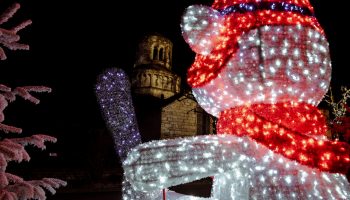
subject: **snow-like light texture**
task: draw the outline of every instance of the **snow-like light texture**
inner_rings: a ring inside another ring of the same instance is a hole
[[[197,54],[195,61],[188,71],[188,83],[193,87],[201,87],[217,77],[220,71],[227,67],[227,62],[238,55],[237,51],[243,48],[238,44],[243,35],[255,29],[260,30],[261,27],[273,28],[275,26],[280,26],[291,27],[298,26],[312,29],[322,35],[323,31],[312,12],[312,8],[308,1],[300,2],[301,5],[293,4],[280,1],[271,2],[258,0],[255,2],[243,0],[238,3],[235,1],[216,1],[213,5],[221,14],[223,23],[217,26],[222,27],[218,36],[215,40],[216,45],[209,54]],[[258,43],[253,45],[258,47],[259,52],[256,53],[259,59],[259,64],[264,66],[264,62],[268,61],[267,57],[263,58],[263,54],[262,49],[266,40],[259,32],[258,35],[250,40]],[[273,40],[275,48],[282,47],[280,38],[286,36],[289,38],[288,33],[283,29],[277,32],[271,28],[272,35],[277,37]],[[209,22],[212,17],[211,15],[203,15],[196,12],[186,12],[184,18],[194,18],[198,21],[202,21]],[[292,37],[290,41],[291,47],[305,49],[305,38],[299,38],[299,41]],[[191,47],[192,40],[198,40],[197,38],[188,38],[188,33],[184,31],[184,38]],[[189,21],[183,20],[182,28],[191,25]],[[214,32],[205,32],[200,35],[214,35],[218,30],[214,30]],[[300,58],[305,62],[307,61],[302,52]],[[196,30],[199,23],[192,29]],[[292,7],[293,11],[289,11],[290,7]],[[205,46],[201,45],[203,48],[207,50]],[[197,48],[192,50],[198,52]],[[301,8],[304,12],[299,12]],[[261,73],[264,71],[261,68]],[[193,42],[198,43],[199,41]]]
[[[26,27],[32,23],[31,20],[26,20],[15,26],[9,29],[0,27],[0,44],[5,47],[11,50],[27,50],[29,49],[29,45],[19,43],[20,37],[18,34],[18,32]],[[0,16],[0,26],[7,22],[16,13],[20,7],[20,4],[16,3],[15,3],[6,10]],[[3,48],[0,45],[0,60],[4,60],[7,58]]]
[[[26,100],[27,100],[35,104],[37,104],[41,101],[29,93],[32,92],[51,92],[51,88],[50,88],[43,86],[29,86],[17,87],[13,90],[10,88],[4,85],[0,84],[0,131],[2,131],[6,133],[10,132],[17,133],[21,133],[22,131],[21,129],[13,126],[6,125],[2,123],[5,119],[4,113],[3,112],[6,107],[7,107],[9,102],[14,102],[12,101],[16,100],[16,96],[19,96]]]
[[[279,102],[286,102],[290,101],[299,102],[305,102],[316,106],[322,99],[328,89],[331,75],[331,61],[329,55],[328,44],[326,39],[323,35],[309,27],[298,26],[266,26],[251,30],[242,36],[238,42],[239,48],[236,53],[227,63],[225,68],[219,73],[217,77],[202,87],[193,88],[193,93],[201,106],[208,112],[217,117],[220,112],[229,108],[246,104],[255,104],[260,103],[273,104]]]
[[[0,192],[0,199],[9,200],[16,200],[21,199],[25,200],[34,199],[42,200],[46,199],[45,190],[49,191],[52,195],[56,193],[56,189],[60,187],[61,186],[65,186],[66,182],[59,179],[49,178],[44,178],[41,180],[24,181],[20,178],[12,175],[10,174],[6,174],[13,184],[8,185],[5,189]]]
[[[161,191],[162,188],[178,185],[207,177],[214,176],[214,181],[211,198],[206,198],[213,200],[252,199],[329,199],[350,199],[350,193],[347,180],[343,175],[324,172],[299,164],[271,151],[263,145],[256,142],[248,137],[239,137],[231,135],[226,135],[214,136],[201,136],[186,138],[148,142],[140,145],[131,152],[124,164],[124,168],[126,172],[127,178],[133,185],[135,189],[142,191]],[[181,196],[180,194],[168,193],[167,200],[191,200],[197,199],[189,196]]]
[[[192,50],[199,54],[206,55],[210,53],[212,49],[216,46],[222,23],[223,18],[218,11],[214,10],[209,7],[201,5],[194,5],[187,8],[182,20],[181,29],[183,33],[183,36],[190,46],[191,46]]]
[[[117,152],[120,157],[122,161],[126,158],[127,154],[130,150],[136,146],[141,143],[141,137],[137,125],[136,118],[132,101],[130,87],[130,83],[126,74],[123,70],[116,68],[111,68],[102,73],[99,77],[95,90],[105,121],[114,138],[114,143],[116,147]]]
[[[20,162],[25,161],[29,161],[30,157],[24,147],[28,145],[32,145],[41,149],[45,149],[45,142],[56,142],[56,138],[46,135],[39,134],[27,137],[17,138],[9,138],[3,137],[0,141],[0,199],[12,200],[23,199],[35,199],[44,200],[46,197],[44,189],[46,189],[52,194],[56,193],[55,189],[66,185],[66,182],[58,179],[50,178],[46,178],[39,180],[26,181],[15,175],[6,172],[8,162],[13,161]],[[8,125],[1,123],[5,120],[4,109],[19,96],[33,103],[38,104],[40,101],[30,93],[33,92],[51,92],[51,88],[40,86],[30,86],[18,87],[13,90],[10,87],[0,84],[0,130],[2,134],[15,133],[21,133],[23,129],[13,126]]]
[[[323,31],[313,14],[313,9],[308,1],[299,2],[267,1],[224,1],[217,0],[213,5],[223,18],[220,33],[216,40],[217,46],[207,55],[198,54],[194,63],[188,71],[189,83],[193,88],[193,93],[199,103],[206,111],[219,118],[219,127],[219,134],[247,135],[266,145],[270,149],[298,162],[326,171],[346,173],[350,160],[350,149],[349,144],[326,142],[319,147],[315,147],[315,142],[304,136],[303,126],[316,126],[311,122],[307,121],[305,117],[313,115],[314,108],[321,101],[328,89],[331,75],[331,63],[327,41]],[[198,21],[209,22],[211,18],[217,19],[206,8],[205,13],[201,7],[189,7],[192,9],[184,14],[184,19],[192,18]],[[202,35],[215,35],[218,31],[198,28],[200,23],[195,23],[190,31],[203,31]],[[260,116],[255,111],[259,106],[268,107],[272,110],[269,114],[255,121]],[[281,124],[281,119],[287,115],[293,116],[293,112],[299,114]],[[196,38],[187,37],[189,34],[185,31],[184,38],[190,45]],[[191,21],[183,20],[182,27],[191,26]],[[251,112],[241,113],[241,107],[248,108]],[[298,105],[286,109],[284,105]],[[315,117],[316,121],[323,121],[320,117]],[[247,121],[243,122],[239,119],[246,119],[251,116]],[[336,159],[337,164],[331,163]],[[325,130],[318,133],[325,134]],[[304,150],[297,147],[303,146]],[[306,105],[310,109],[304,109]],[[198,48],[193,50],[198,52]]]
[[[0,200],[27,200],[31,199],[44,200],[46,199],[46,194],[45,190],[49,191],[51,194],[55,194],[56,189],[67,184],[65,181],[53,178],[44,178],[40,180],[33,180],[27,181],[16,175],[6,172],[8,162],[13,161],[17,162],[28,161],[31,159],[24,147],[28,145],[34,146],[43,150],[46,149],[45,142],[56,142],[56,138],[46,135],[39,134],[20,138],[6,138],[9,133],[21,133],[23,129],[13,126],[4,124],[5,117],[4,112],[5,108],[12,102],[15,101],[17,96],[18,96],[35,104],[39,104],[40,100],[32,95],[33,92],[51,92],[51,88],[43,86],[29,86],[17,87],[13,89],[5,85],[0,84],[0,157]],[[12,50],[23,49],[29,49],[28,45],[18,43],[20,36],[16,33],[32,23],[29,19],[10,29],[0,28],[0,44]],[[17,11],[20,7],[20,5],[16,3],[7,9],[0,17],[0,25],[1,25],[8,21]],[[6,56],[2,47],[0,45],[0,60],[5,60]]]
[[[194,62],[188,71],[188,84],[193,87],[193,92],[200,105],[208,112],[218,117],[217,131],[220,136],[203,136],[169,140],[155,141],[140,145],[132,150],[123,164],[126,178],[136,191],[155,192],[161,193],[161,189],[190,182],[207,177],[215,177],[210,199],[214,200],[248,199],[350,199],[350,186],[344,174],[348,171],[350,159],[350,146],[346,143],[328,141],[324,135],[327,129],[323,116],[316,107],[328,90],[331,74],[331,63],[327,40],[321,27],[314,15],[314,11],[308,0],[215,0],[211,8],[203,6],[191,6],[186,10],[181,25],[184,39],[197,54]],[[167,200],[191,200],[200,198],[168,192]]]

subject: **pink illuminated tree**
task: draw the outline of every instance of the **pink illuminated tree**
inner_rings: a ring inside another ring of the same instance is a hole
[[[11,50],[27,50],[29,49],[29,45],[19,43],[20,37],[18,34],[18,32],[26,27],[32,23],[32,21],[30,20],[26,20],[10,29],[0,28],[0,44],[1,45]],[[20,4],[16,3],[15,3],[7,9],[4,13],[0,15],[0,26],[8,21],[17,11],[20,8]],[[0,56],[0,60],[4,60],[6,59],[6,55],[3,48],[0,45]]]
[[[56,142],[56,138],[46,135],[33,135],[29,137],[7,138],[8,133],[20,134],[23,129],[10,125],[4,124],[5,116],[4,111],[6,107],[18,97],[22,98],[36,104],[40,102],[32,93],[41,92],[51,92],[51,88],[40,86],[31,86],[17,87],[13,89],[2,84],[0,84],[0,200],[15,200],[19,199],[23,200],[30,199],[37,199],[42,200],[46,199],[46,190],[53,194],[57,191],[54,190],[61,186],[65,186],[66,182],[59,179],[51,178],[44,178],[40,180],[33,180],[27,181],[16,175],[6,172],[7,167],[9,162],[14,161],[18,162],[29,161],[30,157],[28,153],[25,149],[25,146],[32,145],[43,150],[46,147],[44,142]],[[12,50],[29,50],[29,45],[19,43],[20,37],[17,32],[32,23],[30,20],[27,20],[10,29],[0,28],[0,60],[6,60],[6,55],[2,46]],[[16,12],[20,8],[20,4],[14,4],[6,10],[0,17],[0,26],[9,20]]]

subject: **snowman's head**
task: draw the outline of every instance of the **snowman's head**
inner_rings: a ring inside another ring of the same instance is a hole
[[[194,95],[201,106],[208,112],[217,117],[219,112],[228,108],[245,104],[286,102],[287,101],[305,102],[314,105],[319,103],[328,89],[331,75],[331,62],[329,54],[328,44],[323,31],[314,15],[313,9],[308,0],[216,0],[211,7],[196,5],[188,7],[184,14],[181,26],[184,39],[197,54],[194,62],[188,71],[188,83],[193,89]]]

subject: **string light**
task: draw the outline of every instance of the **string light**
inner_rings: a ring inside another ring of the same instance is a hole
[[[128,152],[134,147],[141,143],[141,137],[138,128],[130,91],[130,84],[128,78],[126,74],[123,70],[116,68],[111,68],[101,73],[98,79],[95,90],[102,113],[105,119],[106,124],[111,132],[113,137],[116,150],[122,161],[126,158]]]
[[[210,198],[198,198],[191,196],[187,196],[172,192],[167,192],[167,199],[172,200],[178,199],[185,200],[203,199],[218,200],[247,199],[348,199],[350,196],[347,179],[343,175],[319,171],[298,163],[272,151],[249,137],[245,136],[240,137],[232,135],[224,135],[212,136],[201,136],[149,142],[140,145],[131,151],[123,166],[125,171],[126,179],[131,182],[135,190],[145,192],[157,192],[161,195],[161,189],[201,179],[207,177],[214,176],[214,181],[212,190],[212,194]],[[160,157],[153,156],[159,153],[163,155]]]
[[[218,29],[205,29],[206,33],[199,34],[187,33],[198,29],[203,30],[201,23],[189,23],[184,19],[181,27],[187,27],[194,24],[196,25],[190,29],[182,29],[185,40],[189,43],[193,50],[198,54],[194,63],[188,71],[188,83],[193,87],[199,87],[204,85],[217,77],[234,54],[239,55],[237,52],[243,45],[239,45],[240,37],[245,33],[260,30],[267,30],[266,35],[255,34],[255,46],[267,49],[274,47],[278,47],[278,43],[271,43],[270,38],[265,36],[278,37],[288,37],[294,45],[295,48],[301,48],[302,51],[307,51],[306,40],[299,41],[299,38],[304,35],[304,31],[299,31],[300,36],[292,34],[288,35],[283,27],[290,28],[292,32],[294,27],[304,28],[318,33],[319,36],[323,36],[323,31],[315,17],[312,16],[313,10],[311,6],[308,2],[302,5],[294,4],[287,4],[279,3],[283,8],[277,9],[272,9],[270,5],[277,5],[277,3],[273,3],[264,2],[249,4],[242,3],[247,1],[240,1],[241,3],[234,4],[236,1],[222,1],[225,5],[229,4],[230,6],[224,9],[223,6],[219,6],[221,1],[215,1],[213,7],[221,7],[221,16],[217,16],[225,19],[215,21],[223,21],[223,24],[216,26],[221,27],[217,38],[211,42],[211,46],[215,46],[209,54],[200,54],[202,50],[197,50],[203,48],[200,41],[204,38],[198,38],[198,35],[217,35]],[[192,11],[194,7],[189,7],[190,11],[186,12],[184,18],[198,19],[196,21],[208,21],[212,20],[211,14],[204,16],[202,15],[198,16],[196,11]],[[284,5],[291,5],[298,7],[297,11],[286,11]],[[309,39],[311,42],[322,43],[322,40]],[[254,5],[254,9],[244,9],[251,5]],[[277,25],[281,25],[280,29],[272,29]],[[329,68],[329,61],[323,65]],[[251,49],[246,49],[245,53],[251,52]],[[207,11],[204,13],[213,13],[213,11]],[[188,38],[188,35],[197,36]],[[198,45],[193,49],[193,44]],[[325,48],[329,47],[325,40],[326,45]],[[305,12],[298,12],[301,10],[305,10]],[[201,6],[200,10],[205,9]],[[203,50],[205,53],[208,49]],[[324,55],[328,56],[328,52]],[[209,10],[212,8],[206,8]],[[232,64],[236,64],[234,61]]]
[[[350,160],[349,154],[350,149],[348,144],[340,142],[328,141],[325,136],[327,130],[326,121],[322,114],[313,106],[303,103],[278,103],[276,104],[256,104],[248,106],[235,107],[229,110],[222,112],[218,121],[217,129],[219,133],[233,134],[239,136],[245,135],[268,147],[276,153],[280,154],[290,159],[313,168],[334,173],[341,173],[346,174],[349,168]]]
[[[207,84],[201,87],[193,88],[193,94],[204,109],[215,116],[218,116],[219,112],[232,107],[246,104],[263,103],[271,103],[292,101],[297,102],[306,102],[313,105],[317,105],[321,100],[328,89],[331,72],[331,63],[328,50],[328,43],[324,37],[315,38],[317,32],[309,28],[304,28],[300,26],[275,26],[273,27],[265,26],[260,29],[255,29],[242,36],[238,42],[241,48],[237,52],[236,56],[232,57],[225,68],[220,72],[218,76]],[[303,42],[294,39],[296,34],[300,38],[305,38]],[[317,48],[306,45],[316,43],[317,41]],[[275,34],[279,30],[283,30],[284,34]],[[322,60],[322,62],[314,62],[313,59]],[[273,41],[272,36],[277,37],[277,41]],[[260,45],[263,37],[264,42],[262,46]],[[302,50],[302,46],[307,48]],[[309,57],[303,55],[310,55]]]
[[[136,121],[134,109],[132,102],[129,79],[126,73],[122,69],[116,68],[109,68],[99,75],[95,90],[100,107],[106,123],[113,136],[115,148],[122,162],[126,159],[126,157],[130,150],[141,143],[141,138]],[[134,190],[133,186],[124,177],[122,182],[123,200],[152,200],[156,199],[160,196],[159,192],[149,192],[145,193],[141,191]]]
[[[350,146],[345,143],[328,141],[324,135],[327,130],[324,117],[316,107],[328,90],[331,74],[331,64],[327,39],[314,14],[313,9],[308,0],[215,0],[212,7],[200,6],[190,6],[185,12],[181,26],[184,39],[197,54],[194,62],[188,71],[188,83],[193,89],[193,93],[199,104],[209,113],[219,118],[217,128],[218,136],[202,136],[149,142],[138,146],[131,151],[123,164],[126,179],[132,186],[134,191],[161,195],[162,189],[207,177],[215,177],[210,199],[178,194],[170,190],[167,199],[176,200],[206,199],[215,200],[248,199],[350,199],[350,187],[345,175],[349,167],[350,157]]]

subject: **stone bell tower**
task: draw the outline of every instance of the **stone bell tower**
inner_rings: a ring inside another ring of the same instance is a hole
[[[163,36],[157,35],[150,35],[145,37],[139,45],[137,56],[134,66],[132,77],[132,87],[134,93],[144,95],[148,95],[162,99],[166,99],[180,92],[180,84],[181,80],[179,76],[175,74],[171,71],[172,65],[172,49],[173,45],[171,41]]]

